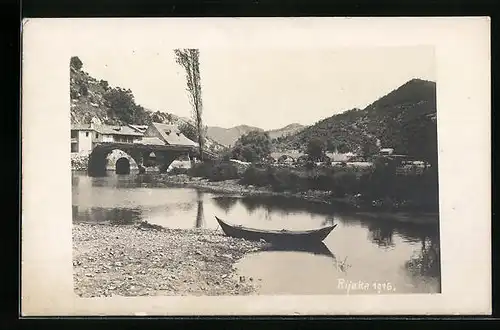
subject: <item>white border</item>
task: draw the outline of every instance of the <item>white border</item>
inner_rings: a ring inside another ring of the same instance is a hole
[[[490,19],[483,17],[463,18],[312,18],[154,19],[27,19],[23,23],[22,157],[22,204],[22,313],[26,316],[51,315],[133,315],[137,313],[160,315],[280,315],[314,314],[318,315],[435,314],[491,314],[490,194]],[[216,48],[232,47],[312,47],[323,48],[433,45],[436,51],[440,193],[441,215],[442,295],[295,296],[205,297],[148,297],[80,299],[74,294],[72,285],[71,194],[69,148],[69,58],[73,55],[70,40],[76,38],[91,43],[97,52],[110,46],[105,34],[113,30],[121,31],[123,38],[113,42],[124,42],[129,35],[141,35],[152,48],[160,44],[170,44],[174,47]],[[97,40],[86,39],[97,30],[102,37]]]

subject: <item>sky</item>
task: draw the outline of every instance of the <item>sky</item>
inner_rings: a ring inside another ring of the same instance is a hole
[[[203,103],[203,119],[205,125],[227,128],[243,124],[268,129],[278,128],[294,123],[309,125],[334,114],[354,108],[363,108],[413,78],[435,81],[434,50],[430,47],[400,47],[380,48],[299,49],[240,49],[220,48],[200,49],[200,67]],[[169,112],[182,117],[191,117],[191,110],[186,91],[184,71],[175,61],[173,49],[138,47],[132,45],[114,50],[97,51],[90,47],[82,47],[73,54],[82,60],[84,70],[97,79],[107,80],[111,86],[131,89],[137,103],[149,109]]]

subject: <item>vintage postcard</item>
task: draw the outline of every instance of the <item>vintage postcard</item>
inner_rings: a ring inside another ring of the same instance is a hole
[[[486,17],[463,18],[129,19],[26,19],[23,24],[22,105],[23,190],[22,245],[22,312],[23,316],[63,315],[320,315],[489,314],[491,310],[490,205],[490,21]]]

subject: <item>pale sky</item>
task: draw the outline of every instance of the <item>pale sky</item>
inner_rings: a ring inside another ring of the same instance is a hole
[[[434,50],[430,47],[399,47],[395,48],[375,48],[288,50],[264,49],[260,50],[200,49],[200,66],[204,110],[203,114],[204,124],[211,126],[230,127],[243,124],[269,129],[279,128],[291,123],[309,125],[334,114],[357,107],[362,108],[413,78],[435,81]],[[131,45],[127,48],[119,48],[114,51],[98,51],[91,47],[83,47],[75,52],[84,64],[83,69],[95,78],[107,80],[111,86],[131,89],[138,104],[150,109],[170,112],[179,116],[190,117],[191,109],[185,89],[184,71],[175,61],[172,49],[137,47]]]

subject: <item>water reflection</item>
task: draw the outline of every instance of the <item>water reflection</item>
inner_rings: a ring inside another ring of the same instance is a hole
[[[440,255],[439,246],[436,241],[429,238],[426,238],[421,241],[421,250],[413,254],[407,262],[405,262],[404,267],[411,279],[414,286],[420,286],[424,283],[433,279],[437,288],[436,291],[441,293],[441,285],[440,276],[441,272],[440,261]]]
[[[72,206],[73,215],[73,219],[78,222],[93,223],[109,223],[115,225],[127,225],[132,224],[141,220],[142,218],[142,213],[140,209],[128,208],[112,208],[112,209],[100,207],[85,208],[80,210],[76,204]]]
[[[329,204],[308,202],[297,198],[280,196],[256,196],[252,197],[240,198],[242,204],[250,214],[259,209],[263,209],[268,212],[283,215],[288,215],[296,213],[309,212],[320,215],[332,216],[334,213],[334,207]]]
[[[296,245],[298,244],[273,244],[265,247],[262,251],[282,251],[308,253],[316,255],[321,255],[330,257],[335,259],[335,255],[328,248],[323,242],[320,242],[316,244]]]
[[[197,191],[197,209],[196,222],[195,226],[196,228],[200,228],[204,227],[204,221],[203,202],[203,192],[199,191]]]
[[[389,224],[381,222],[377,223],[371,223],[367,225],[368,230],[369,232],[368,236],[371,241],[378,246],[382,248],[389,248],[394,246],[393,240],[394,228]]]
[[[225,197],[215,197],[212,199],[217,206],[221,209],[227,214],[238,202],[241,198],[237,197],[223,196]]]

